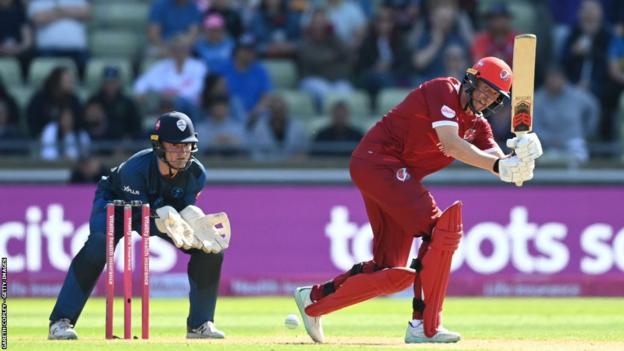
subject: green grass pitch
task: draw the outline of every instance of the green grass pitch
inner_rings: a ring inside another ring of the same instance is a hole
[[[89,301],[76,328],[80,338],[76,341],[47,341],[48,318],[54,299],[8,299],[8,350],[43,350],[47,351],[96,350],[225,350],[393,350],[399,349],[480,351],[485,350],[562,350],[624,350],[624,298],[448,298],[445,305],[444,326],[462,334],[463,338],[458,344],[434,345],[405,345],[403,341],[406,323],[411,314],[410,299],[380,298],[345,309],[324,317],[323,321],[327,343],[322,345],[313,344],[301,326],[293,330],[285,328],[283,320],[289,314],[298,312],[293,300],[286,297],[269,297],[265,298],[220,298],[217,307],[216,325],[226,333],[225,340],[185,340],[185,320],[188,309],[187,299],[151,299],[151,340],[104,340],[104,299],[93,299]],[[133,328],[135,335],[140,336],[140,299],[135,298],[133,308]],[[117,299],[116,304],[115,335],[122,335],[122,299]]]

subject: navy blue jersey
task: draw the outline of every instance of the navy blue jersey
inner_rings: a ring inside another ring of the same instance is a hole
[[[203,188],[206,180],[205,169],[197,159],[191,157],[191,164],[185,171],[181,171],[173,178],[164,177],[159,171],[157,158],[151,149],[146,149],[136,153],[120,165],[112,169],[109,177],[103,177],[98,184],[98,188],[95,202],[103,200],[107,202],[114,200],[122,200],[126,201],[139,200],[145,203],[149,203],[153,214],[155,209],[165,206],[171,206],[180,211],[189,205],[195,204],[197,197]],[[134,224],[138,224],[140,219],[139,214],[135,213],[133,217],[133,227],[137,228]],[[152,230],[156,229],[152,221]]]

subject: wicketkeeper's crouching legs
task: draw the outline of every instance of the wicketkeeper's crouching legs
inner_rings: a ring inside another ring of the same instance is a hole
[[[462,203],[458,201],[442,213],[429,239],[424,241],[420,248],[418,258],[413,261],[412,266],[417,272],[414,282],[413,319],[421,324],[415,325],[411,324],[408,328],[405,341],[409,343],[434,342],[455,342],[459,340],[460,336],[441,327],[441,313],[449,279],[452,257],[459,245],[462,235],[462,220],[461,211]]]

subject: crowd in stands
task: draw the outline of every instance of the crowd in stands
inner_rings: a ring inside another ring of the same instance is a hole
[[[187,113],[198,126],[201,154],[217,157],[246,157],[257,162],[348,155],[365,131],[421,82],[439,76],[453,76],[460,79],[476,57],[497,56],[512,64],[514,36],[521,31],[538,34],[538,57],[535,104],[535,127],[546,150],[545,159],[562,160],[576,166],[596,157],[615,158],[621,156],[620,102],[624,85],[624,1],[611,0],[243,0],[0,0],[0,154],[27,155],[44,160],[74,160],[87,175],[76,176],[77,181],[86,181],[103,169],[89,160],[89,155],[104,156],[136,150],[138,144],[144,147],[155,116],[174,109]],[[502,147],[509,136],[509,107],[488,118]]]

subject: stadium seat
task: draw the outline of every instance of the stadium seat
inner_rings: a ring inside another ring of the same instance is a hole
[[[127,29],[140,31],[144,31],[147,26],[149,9],[149,4],[145,2],[129,1],[108,1],[106,2],[97,2],[93,5],[92,18],[90,24],[92,28],[97,29],[107,28],[120,29]]]
[[[272,84],[275,89],[294,89],[297,81],[297,72],[296,67],[294,62],[290,60],[280,59],[267,59],[262,61],[263,65],[265,66],[268,71],[271,78]]]
[[[509,11],[513,14],[512,25],[515,30],[522,33],[531,33],[535,32],[536,22],[536,14],[535,9],[533,4],[521,1],[515,1],[509,3]]]
[[[0,76],[2,80],[7,87],[18,85],[22,85],[22,80],[19,62],[14,58],[4,57],[0,59]]]
[[[159,59],[151,57],[147,57],[149,58],[145,58],[140,62],[139,69],[139,75],[140,75],[146,71],[149,67],[159,60]]]
[[[337,101],[344,100],[348,104],[351,114],[352,121],[353,120],[365,119],[370,117],[370,101],[367,93],[363,91],[353,91],[352,93],[346,94],[331,94],[325,98],[323,110],[325,114],[329,115],[333,106]]]
[[[137,34],[137,31],[125,30],[95,30],[90,33],[90,37],[89,40],[92,57],[103,57],[124,58],[128,60],[134,60],[142,49],[142,43],[141,34]]]
[[[28,82],[35,87],[39,87],[45,80],[49,74],[55,67],[59,66],[63,66],[68,68],[78,80],[77,69],[74,61],[69,58],[53,57],[38,57],[31,62]]]
[[[399,103],[408,95],[411,90],[410,89],[390,88],[386,88],[380,92],[379,97],[378,109],[380,117],[387,113],[388,111]]]
[[[277,92],[285,99],[287,104],[289,108],[290,115],[295,118],[302,119],[310,119],[316,116],[315,110],[313,104],[311,97],[306,93],[301,92],[296,90],[281,90]]]
[[[35,92],[35,88],[30,85],[14,85],[8,87],[9,91],[11,95],[15,100],[20,110],[20,128],[24,133],[25,135],[29,135],[28,126],[26,119],[26,112],[27,106],[30,100]]]
[[[131,84],[132,80],[131,64],[127,60],[119,58],[118,59],[112,58],[96,58],[91,59],[87,64],[86,71],[85,86],[88,87],[91,91],[98,89],[101,82],[102,73],[104,68],[108,66],[112,66],[117,67],[120,71],[122,82],[124,86]]]
[[[364,133],[368,132],[382,117],[380,116],[381,117],[370,118],[357,121],[356,122],[356,127],[358,128]]]

